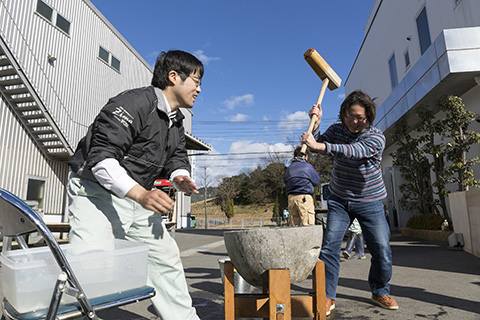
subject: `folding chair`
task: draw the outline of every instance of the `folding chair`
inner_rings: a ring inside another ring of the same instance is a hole
[[[0,188],[0,232],[3,236],[3,243],[2,252],[10,251],[13,238],[22,249],[27,249],[28,245],[23,237],[33,232],[38,232],[48,246],[57,264],[62,272],[55,283],[49,307],[43,310],[34,310],[30,312],[18,313],[4,297],[2,305],[3,311],[2,319],[23,320],[35,320],[39,319],[52,320],[57,319],[61,320],[82,317],[93,319],[98,319],[96,312],[102,310],[135,302],[153,297],[155,293],[153,287],[145,286],[138,288],[91,299],[87,298],[65,255],[52,234],[38,214],[23,201],[11,193]],[[64,305],[60,305],[63,293],[72,296],[76,299],[76,303]]]

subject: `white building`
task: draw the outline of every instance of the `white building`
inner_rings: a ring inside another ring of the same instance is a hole
[[[375,123],[387,136],[387,146],[383,156],[382,166],[389,196],[386,204],[389,211],[390,225],[394,230],[404,226],[413,213],[404,211],[399,204],[400,195],[398,187],[401,183],[401,176],[392,163],[391,153],[397,148],[392,138],[393,127],[403,118],[410,124],[414,124],[416,116],[413,111],[421,104],[428,104],[433,106],[438,98],[446,94],[460,96],[468,109],[480,115],[480,0],[376,0],[364,28],[365,38],[345,84],[345,94],[360,89],[377,98],[376,102],[379,107]],[[480,156],[480,146],[474,146],[468,157]],[[469,129],[480,131],[480,123],[474,122]],[[480,178],[480,165],[475,168],[475,176]]]
[[[109,98],[127,89],[149,85],[153,72],[152,68],[93,5],[89,0],[0,0],[0,186],[26,200],[37,201],[39,210],[43,211],[47,222],[65,221],[66,203],[65,186],[69,170],[67,161],[96,115]],[[193,112],[183,109],[186,120],[184,124],[187,135],[187,150],[209,150],[209,146],[191,135]],[[180,194],[177,201],[178,227],[187,226],[187,216],[190,212],[190,198]]]

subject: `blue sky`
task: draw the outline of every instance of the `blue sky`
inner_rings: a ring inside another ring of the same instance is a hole
[[[196,179],[198,186],[203,185],[203,167],[207,167],[207,175],[214,185],[214,180],[226,176],[231,176],[265,163],[262,158],[267,154],[283,155],[290,159],[293,145],[298,144],[300,135],[309,126],[308,111],[316,101],[322,82],[302,57],[308,48],[315,48],[344,82],[348,75],[364,37],[363,29],[375,0],[343,0],[339,1],[247,0],[239,1],[217,0],[192,1],[128,0],[90,0],[99,10],[149,64],[153,65],[159,52],[178,48],[192,53],[205,64],[205,74],[202,80],[202,91],[195,103],[192,133],[213,147],[212,154],[220,155],[198,156],[195,162],[197,170]],[[341,87],[333,91],[327,90],[322,104],[324,112],[321,127],[322,131],[337,119],[340,104],[344,97],[343,82]]]

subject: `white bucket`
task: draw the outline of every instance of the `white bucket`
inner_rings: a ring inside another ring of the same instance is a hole
[[[238,273],[235,268],[234,271],[234,293],[252,293],[252,291],[256,288],[250,284],[238,274]],[[222,284],[224,284],[224,266],[226,262],[231,262],[230,258],[222,258],[218,260],[219,264],[221,277],[222,281]]]

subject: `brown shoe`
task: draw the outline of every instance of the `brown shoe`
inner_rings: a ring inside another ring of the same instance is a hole
[[[400,308],[399,307],[397,303],[392,297],[387,295],[382,295],[384,296],[372,296],[371,300],[378,305],[386,309],[392,310],[396,310]]]
[[[327,316],[330,315],[331,312],[334,308],[335,310],[335,300],[332,300],[327,298],[326,303],[326,314]]]

